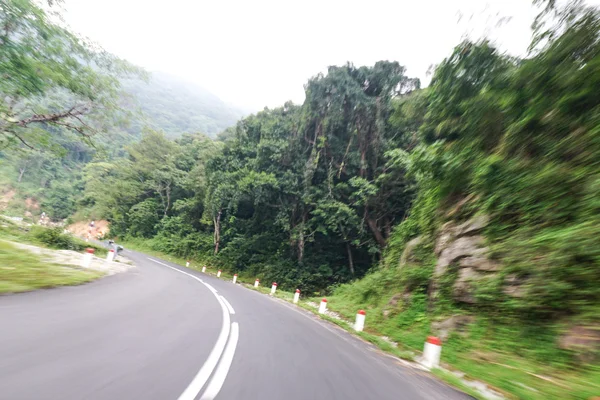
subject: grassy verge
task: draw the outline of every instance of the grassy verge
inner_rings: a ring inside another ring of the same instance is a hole
[[[562,327],[556,323],[543,325],[517,321],[508,316],[497,315],[492,316],[482,313],[472,313],[472,322],[451,332],[448,339],[443,342],[442,363],[446,368],[463,372],[465,380],[477,380],[485,382],[508,398],[536,400],[549,399],[589,399],[600,395],[600,365],[579,363],[571,353],[556,346],[558,335]],[[435,318],[440,321],[451,315],[467,312],[459,309],[447,309],[444,314],[433,316],[427,308],[426,296],[408,295],[390,270],[381,270],[373,273],[355,283],[338,287],[332,296],[328,296],[328,308],[351,320],[359,308],[367,311],[366,331],[377,336],[387,336],[402,348],[419,352]],[[438,373],[443,379],[452,384],[442,373]]]
[[[0,241],[0,293],[14,293],[65,285],[78,285],[99,278],[102,274],[96,271],[87,271],[51,264],[44,262],[36,255],[15,247],[9,243]]]

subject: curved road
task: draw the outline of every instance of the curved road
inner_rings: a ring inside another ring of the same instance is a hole
[[[239,400],[428,399],[468,399],[471,398],[441,383],[420,371],[404,365],[344,331],[300,309],[239,286],[165,261],[128,251],[125,255],[136,263],[137,268],[84,285],[0,297],[0,399],[20,400],[39,399],[100,399],[189,400],[198,399]]]

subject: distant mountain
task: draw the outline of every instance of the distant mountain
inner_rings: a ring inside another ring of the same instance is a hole
[[[138,80],[128,80],[123,82],[123,87],[133,98],[133,105],[139,107],[144,113],[143,117],[132,122],[128,131],[138,134],[145,125],[163,131],[170,137],[176,137],[187,132],[193,133],[200,132],[215,138],[218,133],[233,125],[246,113],[226,103],[216,96],[200,86],[163,73],[153,73],[149,83]]]

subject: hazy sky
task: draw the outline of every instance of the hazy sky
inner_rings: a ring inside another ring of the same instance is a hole
[[[99,43],[107,50],[147,69],[166,72],[199,84],[230,103],[253,110],[277,106],[288,100],[300,103],[304,97],[303,86],[307,80],[330,65],[338,65],[350,61],[357,65],[371,65],[381,59],[396,60],[407,67],[408,76],[416,76],[427,82],[426,72],[431,64],[440,62],[465,35],[476,38],[487,35],[503,49],[514,55],[524,55],[531,36],[530,25],[536,13],[529,0],[363,0],[307,0],[295,1],[275,0],[65,0],[65,20],[76,31]],[[502,17],[511,17],[510,21],[496,27]]]

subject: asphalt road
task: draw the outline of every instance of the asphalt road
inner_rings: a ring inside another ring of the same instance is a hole
[[[84,285],[0,297],[0,399],[14,400],[27,399],[145,399],[291,400],[376,399],[465,399],[469,397],[439,382],[424,372],[407,366],[331,324],[321,321],[305,311],[234,284],[145,255],[125,251],[126,255],[136,263],[137,268]]]

